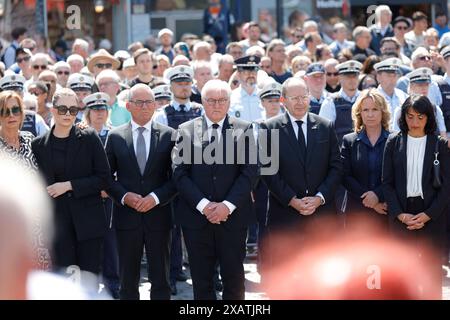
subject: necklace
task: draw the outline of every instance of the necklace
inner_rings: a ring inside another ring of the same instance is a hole
[[[19,138],[17,137],[11,140],[4,138],[6,137],[1,136],[2,139],[5,143],[7,147],[13,148],[17,150],[18,150],[20,146],[19,142]]]

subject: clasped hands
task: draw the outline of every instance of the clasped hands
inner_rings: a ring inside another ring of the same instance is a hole
[[[230,211],[228,207],[223,203],[211,202],[210,201],[203,210],[202,212],[208,220],[211,223],[216,224],[220,224],[220,222],[224,222],[227,221],[229,214],[230,216]]]
[[[46,188],[48,193],[52,198],[56,198],[61,195],[66,193],[67,192],[72,190],[72,186],[70,181],[65,181],[67,182],[60,182],[50,185]]]
[[[148,212],[150,210],[156,206],[156,202],[154,198],[150,194],[144,197],[138,194],[132,192],[128,192],[125,197],[124,200],[124,204],[134,209],[139,212],[144,213]]]
[[[313,214],[317,208],[321,205],[321,198],[318,196],[314,196],[312,197],[305,197],[301,199],[299,199],[296,197],[292,198],[290,202],[289,201],[289,206],[293,207],[296,211],[305,216]]]
[[[407,213],[402,213],[397,216],[397,217],[402,223],[406,225],[408,230],[418,230],[424,227],[425,223],[432,219],[425,213],[423,212],[420,213],[415,215]]]
[[[371,191],[367,191],[361,195],[362,203],[365,207],[375,210],[377,213],[385,215],[387,214],[387,204],[385,203],[379,202],[379,199],[375,192]]]

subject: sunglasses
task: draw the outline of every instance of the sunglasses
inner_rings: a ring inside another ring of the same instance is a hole
[[[99,63],[95,64],[96,67],[100,69],[108,69],[112,68],[112,64],[110,63]]]
[[[340,74],[337,72],[333,72],[335,73],[331,72],[327,72],[326,75],[329,76],[337,76]]]
[[[20,107],[21,106],[14,106],[11,108],[6,108],[1,110],[0,115],[2,117],[9,117],[11,115],[18,116],[22,111]]]
[[[71,106],[69,107],[62,105],[58,106],[54,106],[55,109],[57,109],[59,115],[66,115],[69,110],[70,115],[72,116],[76,116],[80,110],[77,106]]]
[[[21,58],[17,58],[16,61],[18,64],[22,63],[23,61],[27,61],[26,62],[30,60],[31,57],[29,56],[28,56]]]
[[[34,64],[33,69],[38,70],[38,69],[45,70],[47,69],[47,66],[45,65],[35,65]]]
[[[57,74],[59,75],[63,75],[63,74],[67,76],[71,74],[70,73],[69,71],[58,71]]]
[[[423,56],[419,57],[419,60],[423,61],[427,61],[431,60],[431,57],[429,56]]]

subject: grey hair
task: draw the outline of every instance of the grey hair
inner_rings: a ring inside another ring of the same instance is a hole
[[[80,46],[83,50],[87,52],[89,49],[89,44],[86,40],[79,38],[75,39],[75,40],[73,44],[73,46]]]
[[[303,85],[307,92],[309,92],[308,87],[304,79],[299,77],[290,77],[292,78],[288,78],[282,85],[282,95],[285,99],[286,97],[286,92],[289,86],[292,85],[298,84]]]
[[[355,40],[360,36],[361,36],[361,34],[365,32],[370,33],[370,31],[367,27],[363,26],[357,26],[353,31],[352,35]]]
[[[196,73],[198,69],[202,68],[206,68],[210,69],[210,70],[212,74],[212,67],[210,62],[201,60],[202,61],[195,61],[192,65],[192,69],[193,67],[194,75]]]
[[[97,76],[95,81],[97,85],[98,86],[101,79],[106,78],[111,78],[118,83],[119,83],[121,79],[120,78],[118,74],[115,71],[108,69],[101,71]]]
[[[318,26],[317,22],[316,22],[313,20],[309,20],[304,22],[303,27],[304,30],[311,27],[316,28],[314,29],[318,30]]]
[[[218,61],[218,66],[222,66],[221,65],[226,63],[230,64],[234,64],[234,60],[232,56],[228,54],[225,54],[221,56]]]
[[[149,92],[150,92],[153,98],[154,98],[154,94],[152,90],[148,85],[141,83],[135,85],[129,89],[128,94],[127,101],[128,101],[132,100],[133,96],[134,93],[140,89],[144,89]]]
[[[375,11],[375,14],[378,21],[380,19],[381,15],[382,12],[385,11],[389,12],[389,13],[392,17],[392,12],[389,6],[385,5],[380,5],[379,7],[378,5]]]
[[[232,91],[228,83],[224,81],[216,79],[212,79],[214,80],[209,80],[204,86],[202,89],[201,93],[202,99],[206,99],[207,93],[209,91],[213,89],[222,91],[226,91],[228,98],[229,99],[230,99]]]

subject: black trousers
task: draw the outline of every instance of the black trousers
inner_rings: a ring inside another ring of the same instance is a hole
[[[151,300],[170,300],[169,271],[169,263],[170,229],[158,231],[150,230],[142,224],[139,228],[128,230],[117,230],[118,249],[119,255],[120,289],[120,299],[125,300],[139,300],[139,285],[141,266],[141,262],[144,245],[146,253],[149,273],[148,277],[152,280],[150,296]]]
[[[247,228],[235,230],[229,230],[223,225],[217,225],[208,223],[205,227],[198,229],[183,228],[183,232],[188,253],[195,300],[213,300],[217,299],[214,285],[214,275],[216,262],[218,259],[220,266],[220,272],[223,284],[223,300],[241,300],[245,299],[245,289],[244,285],[245,279],[243,262],[246,254],[246,244]]]

